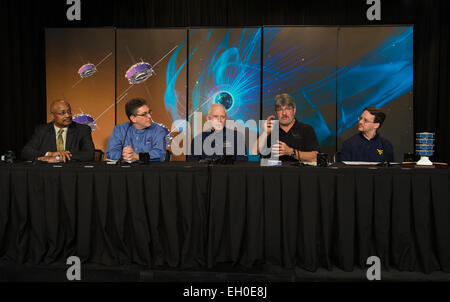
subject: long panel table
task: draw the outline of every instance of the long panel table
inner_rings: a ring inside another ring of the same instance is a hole
[[[226,262],[251,267],[258,263],[267,263],[289,268],[297,267],[311,271],[321,268],[331,269],[335,266],[346,271],[365,267],[368,256],[378,256],[384,268],[427,273],[440,270],[450,273],[450,213],[449,174],[447,169],[414,169],[395,167],[361,167],[339,166],[326,168],[285,165],[281,167],[261,167],[256,163],[245,163],[223,166],[208,166],[203,164],[184,162],[114,166],[103,163],[34,164],[28,163],[0,164],[0,260],[34,264],[64,263],[69,256],[78,256],[83,262],[110,265],[135,264],[150,267],[188,268],[193,267],[214,268],[218,263]]]

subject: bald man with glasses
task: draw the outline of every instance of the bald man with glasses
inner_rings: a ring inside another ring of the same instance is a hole
[[[47,124],[37,127],[32,137],[22,150],[22,158],[30,161],[38,160],[46,162],[64,162],[72,160],[81,161],[94,161],[94,146],[91,134],[91,127],[77,123],[72,121],[72,113],[70,105],[66,100],[54,100],[50,106],[50,111],[54,121]]]

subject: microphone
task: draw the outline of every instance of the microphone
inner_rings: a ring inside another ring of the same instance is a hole
[[[123,163],[123,154],[122,156],[123,150],[127,136],[130,126],[131,128],[132,122],[130,121],[128,126],[126,132],[125,136],[122,142],[121,149],[121,155],[119,159],[116,163],[118,165]]]
[[[222,144],[223,142],[222,151],[222,155],[215,158],[214,158],[212,163],[214,164],[231,165],[235,163],[236,157],[235,150],[236,152],[236,147],[235,145],[237,141],[236,136],[236,132],[224,127],[222,130],[223,132]],[[231,133],[232,132],[233,134],[233,142],[231,146],[233,147],[233,153],[231,154],[227,154],[227,147],[225,144],[225,138],[227,137],[227,133]]]
[[[384,149],[383,141],[381,140],[380,139],[381,144],[381,148],[383,151],[382,155],[383,161],[383,162],[387,162],[389,167],[389,164],[387,160],[386,159]]]
[[[14,162],[16,158],[15,153],[13,151],[9,150],[4,154],[1,155],[1,159],[0,160],[3,162],[10,163],[14,163]]]

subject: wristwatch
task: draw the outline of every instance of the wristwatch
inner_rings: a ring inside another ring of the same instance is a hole
[[[294,148],[292,154],[291,152],[291,157],[294,157],[295,159],[296,153]]]
[[[56,161],[60,161],[60,156],[58,154],[56,157]]]

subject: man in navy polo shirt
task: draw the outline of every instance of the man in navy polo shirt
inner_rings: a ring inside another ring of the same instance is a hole
[[[356,161],[379,162],[393,162],[393,146],[388,140],[380,136],[377,132],[385,119],[385,115],[379,108],[373,107],[366,107],[364,110],[359,119],[358,126],[358,130],[360,133],[353,136],[345,141],[342,146],[341,157],[341,161]]]

